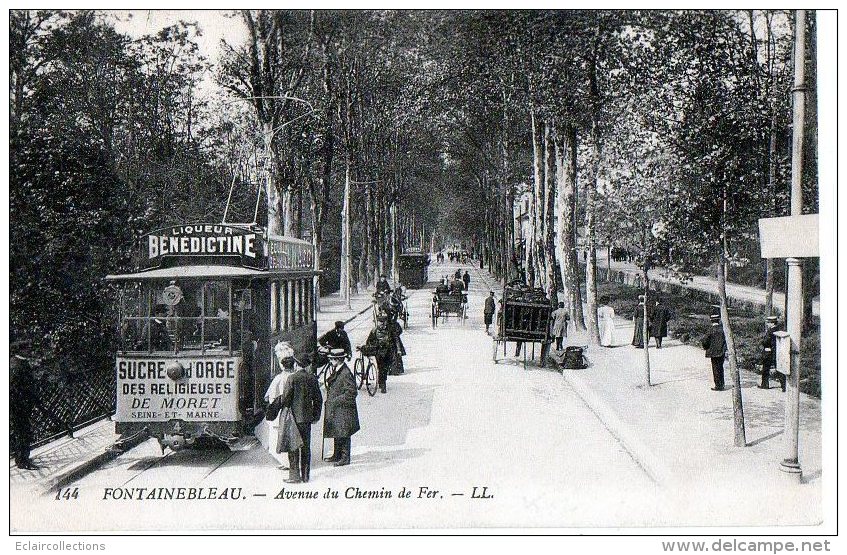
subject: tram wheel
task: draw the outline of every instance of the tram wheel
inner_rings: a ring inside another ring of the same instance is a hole
[[[373,362],[369,361],[367,367],[367,371],[365,381],[367,390],[370,396],[374,396],[376,392],[378,384],[377,381],[377,373],[376,368]]]
[[[363,362],[361,358],[357,358],[354,364],[354,377],[357,383],[357,389],[361,389],[365,379],[365,374]]]

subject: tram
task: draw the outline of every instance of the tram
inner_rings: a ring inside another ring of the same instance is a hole
[[[277,364],[272,352],[278,341],[290,342],[299,358],[312,353],[316,347],[314,248],[310,243],[297,239],[272,235],[256,224],[185,224],[159,229],[142,236],[137,249],[135,272],[105,277],[116,285],[119,302],[120,347],[116,357],[116,432],[125,440],[143,434],[158,438],[160,445],[176,451],[194,444],[198,438],[216,438],[231,445],[248,435],[263,413],[264,396]]]
[[[430,263],[430,259],[429,254],[421,252],[420,248],[409,248],[398,257],[400,283],[410,289],[419,289],[424,287],[428,281],[428,267]]]

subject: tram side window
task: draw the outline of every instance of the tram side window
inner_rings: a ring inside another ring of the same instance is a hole
[[[120,329],[121,351],[146,350],[146,304],[142,288],[137,283],[129,286],[120,291]]]
[[[275,281],[271,283],[270,311],[271,331],[275,333],[275,332],[279,331],[280,326],[279,323],[279,317],[280,313],[278,296],[279,292],[279,283]]]
[[[288,331],[288,281],[281,281],[279,284],[279,321],[282,331]]]
[[[302,283],[300,280],[296,280],[293,282],[295,286],[294,291],[294,309],[293,318],[295,326],[299,327],[302,323],[301,319],[302,309]]]
[[[305,306],[304,323],[308,324],[312,324],[312,280],[308,279],[302,281],[305,286],[303,296],[303,303]]]
[[[288,285],[288,309],[287,320],[289,329],[293,329],[296,325],[295,318],[294,320],[295,309],[294,305],[295,293],[294,281],[289,280],[287,283]]]

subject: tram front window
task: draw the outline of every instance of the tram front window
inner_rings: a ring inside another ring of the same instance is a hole
[[[230,283],[223,281],[174,280],[164,283],[143,283],[130,286],[121,293],[121,331],[122,347],[124,351],[170,352],[191,351],[226,351],[230,350],[232,324],[231,320]],[[233,349],[237,350],[239,345],[233,344]]]

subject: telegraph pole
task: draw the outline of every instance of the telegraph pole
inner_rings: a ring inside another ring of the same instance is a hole
[[[798,456],[799,424],[799,383],[803,312],[803,281],[801,259],[789,256],[786,260],[788,268],[786,327],[791,339],[790,358],[790,373],[787,379],[786,404],[785,457],[779,468],[786,473],[800,475],[801,471]],[[805,29],[806,15],[805,10],[796,10],[795,15],[795,30],[793,109],[791,201],[791,216],[801,216],[803,207],[802,182],[806,87],[805,82]]]

